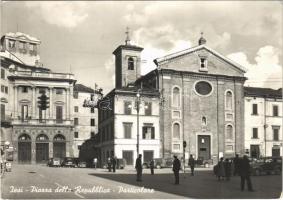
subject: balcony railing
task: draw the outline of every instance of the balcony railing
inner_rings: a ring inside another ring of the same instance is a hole
[[[34,77],[50,78],[63,79],[61,78],[66,79],[74,79],[74,75],[73,74],[57,73],[40,72],[24,71],[15,71],[14,74],[16,76]]]
[[[33,119],[29,118],[23,119],[19,117],[20,118],[12,119],[12,125],[51,125],[68,126],[73,126],[73,120],[65,119]]]

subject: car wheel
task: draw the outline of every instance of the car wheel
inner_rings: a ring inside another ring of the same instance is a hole
[[[159,165],[156,166],[157,169],[161,169],[161,166]]]
[[[260,169],[256,169],[255,171],[255,175],[258,176],[262,175],[261,174],[261,173]]]

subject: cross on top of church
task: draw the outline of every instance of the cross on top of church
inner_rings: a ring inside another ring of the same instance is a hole
[[[206,42],[206,40],[203,36],[203,34],[205,33],[201,32],[201,36],[199,40],[199,45],[205,44]]]

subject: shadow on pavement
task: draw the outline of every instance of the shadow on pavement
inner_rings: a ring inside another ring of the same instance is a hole
[[[126,184],[153,189],[156,191],[164,192],[181,196],[188,198],[216,199],[258,199],[279,198],[281,193],[281,176],[266,177],[252,177],[252,181],[254,185],[256,192],[240,191],[240,177],[232,177],[230,181],[217,181],[217,178],[209,171],[201,171],[203,172],[198,172],[196,176],[190,176],[188,173],[184,178],[184,174],[180,174],[180,185],[174,185],[174,175],[169,173],[165,174],[157,174],[153,175],[147,174],[143,174],[142,179],[144,180],[141,182],[136,182],[136,174],[125,174],[105,173],[95,174],[93,173],[88,175],[95,176]],[[266,187],[266,184],[270,184],[274,185],[277,183],[278,187],[272,188]],[[270,183],[265,182],[270,179]],[[158,198],[157,196],[152,198]],[[275,179],[276,181],[272,180]]]

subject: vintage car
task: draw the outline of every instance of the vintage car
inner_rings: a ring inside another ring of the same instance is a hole
[[[63,161],[59,158],[50,158],[48,161],[47,166],[52,167],[60,167],[62,162]]]
[[[76,167],[76,164],[74,158],[69,157],[65,157],[61,165],[61,166],[66,167]]]
[[[256,176],[261,175],[277,174],[281,174],[282,170],[282,158],[280,157],[264,157],[266,158],[262,158],[255,160],[253,160],[250,165],[251,165],[251,174]]]

